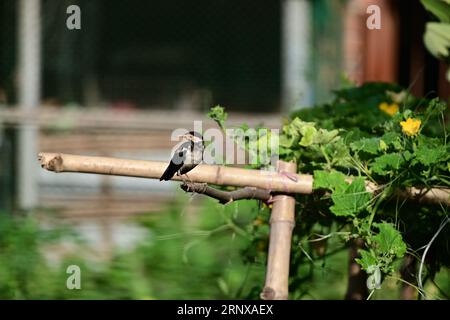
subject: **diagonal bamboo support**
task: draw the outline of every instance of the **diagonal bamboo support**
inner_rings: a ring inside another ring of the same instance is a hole
[[[275,196],[270,221],[270,234],[268,260],[267,265],[265,285],[260,297],[265,300],[288,300],[288,284],[292,234],[295,222],[295,197],[282,194]],[[296,173],[296,164],[291,162],[278,161],[278,170],[290,173]]]
[[[195,182],[242,187],[254,187],[275,192],[294,194],[311,194],[313,190],[313,176],[303,174],[289,174],[285,172],[274,172],[210,165],[200,165],[188,174],[190,182]],[[40,153],[38,157],[42,167],[50,171],[59,172],[74,172],[126,176],[159,179],[167,166],[167,162],[122,159],[109,157],[102,157],[84,156],[55,153]],[[436,189],[425,190],[414,188],[402,191],[399,195],[404,198],[426,203],[439,203],[450,206],[450,189]],[[379,188],[372,183],[367,183],[367,190],[372,193]],[[179,177],[175,176],[173,180],[183,180]]]

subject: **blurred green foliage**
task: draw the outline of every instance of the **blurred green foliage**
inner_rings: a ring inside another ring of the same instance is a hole
[[[0,299],[243,299],[258,299],[264,282],[268,234],[269,208],[259,206],[255,201],[241,201],[223,206],[212,200],[202,198],[194,213],[185,208],[187,196],[180,196],[161,213],[141,215],[137,221],[146,231],[145,235],[132,250],[115,250],[111,259],[92,259],[86,246],[86,242],[70,229],[62,225],[44,228],[35,216],[13,217],[7,214],[0,214]],[[327,255],[322,255],[312,243],[303,242],[298,232],[294,236],[290,286],[291,299],[342,299],[346,289],[348,251],[339,239],[330,238],[327,244]],[[78,265],[81,270],[81,290],[70,290],[66,288],[66,281],[69,276],[66,272],[68,265]],[[75,244],[77,251],[61,256],[62,260],[56,262],[45,258],[45,253],[67,243]],[[383,299],[399,299],[398,284],[392,280],[373,297]],[[449,293],[449,272],[442,272],[435,277],[442,290]],[[307,259],[303,250],[308,252]]]
[[[7,214],[0,215],[0,299],[230,299],[246,297],[257,298],[264,281],[264,259],[242,259],[241,255],[251,242],[250,235],[256,218],[263,211],[253,201],[242,201],[227,206],[223,206],[209,199],[201,204],[195,212],[185,212],[186,197],[180,197],[178,201],[169,205],[163,213],[142,215],[136,222],[147,231],[143,239],[130,251],[116,250],[110,260],[99,261],[91,259],[84,252],[89,251],[84,243],[70,230],[64,227],[42,228],[35,216],[13,217]],[[46,259],[44,253],[63,243],[71,242],[79,248],[56,263],[52,263]],[[70,275],[66,271],[68,265],[78,265],[81,270],[81,290],[70,290],[66,288],[66,280]]]

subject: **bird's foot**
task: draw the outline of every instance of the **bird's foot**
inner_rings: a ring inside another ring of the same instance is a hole
[[[191,184],[194,182],[189,178],[189,177],[187,173],[183,175],[188,179]]]

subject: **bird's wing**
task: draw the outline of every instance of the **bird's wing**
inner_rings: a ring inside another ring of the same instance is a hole
[[[181,145],[176,149],[170,162],[168,166],[161,177],[160,176],[160,181],[165,180],[170,180],[175,174],[183,165],[186,157],[186,153],[187,153],[190,147],[190,143],[186,142]]]
[[[171,161],[175,163],[176,164],[182,164],[185,162],[187,153],[190,152],[191,152],[191,142],[189,141],[180,145],[174,153],[174,154]]]

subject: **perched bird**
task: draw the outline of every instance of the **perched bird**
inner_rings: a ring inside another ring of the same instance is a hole
[[[190,131],[180,137],[185,141],[176,149],[170,162],[170,163],[160,178],[160,181],[165,180],[170,180],[175,174],[180,175],[185,174],[190,171],[198,165],[203,159],[204,144],[203,140],[203,136],[199,133],[194,131]]]

